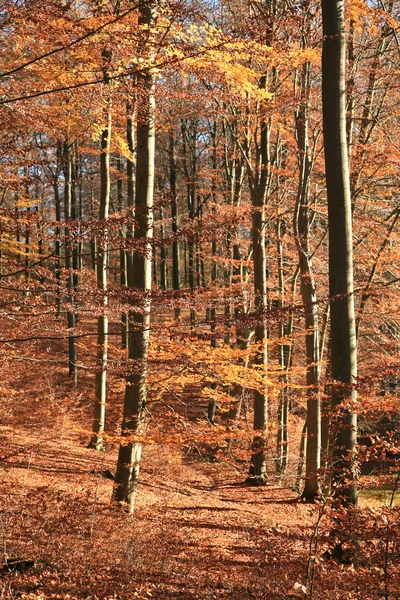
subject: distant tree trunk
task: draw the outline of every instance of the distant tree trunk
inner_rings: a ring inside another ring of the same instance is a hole
[[[351,202],[346,137],[345,31],[344,8],[344,0],[322,0],[323,32],[322,83],[323,105],[323,123],[329,230],[329,289],[331,312],[331,336],[332,404],[338,429],[334,432],[333,449],[334,472],[333,477],[336,484],[336,495],[343,498],[346,504],[357,504],[356,476],[354,470],[354,458],[356,446],[356,433],[357,421],[354,407],[357,397],[355,387],[357,372],[356,337],[354,307]]]
[[[25,279],[24,296],[28,297],[29,293],[30,273],[30,258],[29,260],[30,252],[30,208],[28,207],[25,212],[26,217],[25,228],[25,247],[24,252],[25,256],[24,261],[24,277]],[[27,182],[25,188],[26,200],[28,200],[30,195],[29,188],[29,173],[27,168],[25,166],[24,171],[25,177]]]
[[[251,195],[253,208],[252,219],[252,243],[254,274],[254,285],[256,322],[254,340],[257,348],[255,354],[254,364],[259,368],[263,379],[268,362],[267,347],[267,329],[265,312],[267,308],[267,275],[266,252],[265,219],[265,206],[269,188],[271,160],[270,153],[270,126],[269,119],[266,114],[266,108],[262,102],[260,121],[259,170],[251,174]],[[253,442],[249,481],[259,482],[266,478],[265,439],[268,421],[268,400],[267,387],[263,385],[264,389],[254,389],[254,418],[253,427],[256,432]],[[267,76],[263,75],[260,80],[260,89],[267,89]]]
[[[125,246],[126,242],[126,228],[124,222],[120,226],[120,234],[121,244],[119,252],[119,282],[122,288],[126,288],[127,284],[127,254]],[[118,212],[121,214],[124,209],[123,178],[122,180],[123,166],[123,161],[120,155],[117,160],[117,168],[120,174],[117,181],[117,200]],[[121,340],[121,345],[124,350],[128,347],[128,313],[123,310],[121,318],[121,327],[122,331]]]
[[[182,122],[183,158],[183,163],[186,180],[187,199],[189,220],[192,228],[187,239],[188,263],[188,270],[189,286],[193,293],[196,286],[196,259],[195,236],[194,228],[195,224],[196,202],[197,157],[196,140],[197,142],[197,123]],[[191,327],[195,327],[197,317],[196,310],[193,305],[190,310]],[[193,304],[194,302],[194,292],[193,294]]]
[[[61,311],[61,230],[60,226],[61,216],[61,205],[59,187],[59,177],[62,161],[62,146],[61,142],[57,142],[57,151],[56,155],[57,161],[53,184],[56,219],[55,236],[55,259],[56,263],[55,266],[56,288],[57,288],[56,295],[56,314],[59,318]]]
[[[164,242],[165,236],[164,215],[164,211],[162,205],[159,210],[160,212],[160,241],[161,245],[160,252],[160,286],[162,290],[167,290],[167,249]]]
[[[80,272],[82,268],[83,262],[83,241],[81,233],[81,222],[83,215],[83,184],[84,180],[83,173],[83,161],[82,156],[78,154],[76,164],[76,174],[78,194],[77,213],[77,217],[79,221],[79,237],[77,245],[77,262],[78,272]]]
[[[25,235],[25,253],[24,266],[25,282],[26,286],[24,290],[24,295],[27,296],[29,295],[30,273],[30,254],[31,250],[30,249],[31,242],[30,219],[30,207],[26,211]]]
[[[216,145],[217,129],[217,123],[215,119],[213,126],[212,133],[212,182],[211,186],[212,206],[212,212],[215,218],[216,213],[217,191],[216,179],[217,175],[217,149]],[[217,348],[216,321],[217,314],[216,307],[217,300],[214,300],[211,305],[210,316],[211,342],[211,348]],[[217,253],[217,241],[214,235],[213,237],[212,242],[212,257],[211,280],[211,284],[215,287],[217,280],[218,273],[217,270],[217,263],[216,259]],[[213,398],[208,405],[208,421],[212,424],[214,424],[217,405],[216,401]],[[212,382],[211,387],[214,391],[217,387],[216,382]]]
[[[69,227],[69,223],[71,219],[72,189],[72,165],[70,149],[69,143],[65,141],[63,151],[63,169],[65,186],[64,191],[64,215],[66,223],[65,232],[65,263],[67,274],[67,281],[68,301],[69,305],[67,315],[67,324],[70,331],[68,340],[69,344],[69,375],[72,379],[74,387],[77,387],[77,354],[76,337],[74,331],[76,325],[75,312],[75,296],[73,272],[72,249],[71,237]]]
[[[227,249],[233,261],[229,269],[230,284],[239,289],[234,304],[234,310],[236,326],[236,345],[243,350],[247,350],[250,343],[250,327],[242,322],[248,310],[248,305],[245,288],[248,273],[248,269],[243,264],[243,257],[238,237],[240,228],[238,224],[233,223],[228,232]],[[233,150],[229,147],[227,134],[235,124],[228,128],[223,122],[224,144],[224,161],[227,189],[230,204],[236,207],[240,206],[242,188],[245,170],[243,156],[236,157],[237,145],[235,138]],[[233,424],[239,417],[245,396],[246,390],[237,382],[230,391],[233,399],[227,415],[228,420]],[[248,357],[238,359],[244,370],[248,368]],[[230,454],[234,439],[229,439],[227,445],[227,454]]]
[[[298,251],[301,279],[301,291],[305,317],[306,334],[307,388],[307,432],[306,477],[305,486],[302,497],[308,501],[313,501],[319,492],[318,471],[320,465],[321,443],[321,415],[319,382],[320,378],[319,365],[319,329],[317,296],[312,264],[310,245],[310,182],[313,165],[313,157],[309,146],[308,131],[309,95],[311,73],[311,63],[305,63],[302,68],[300,99],[299,106],[296,115],[296,137],[298,149],[299,173],[298,191],[293,223],[296,243]]]
[[[124,285],[130,285],[129,279],[129,275],[132,271],[132,249],[129,245],[134,236],[133,229],[133,222],[135,211],[135,161],[134,157],[135,145],[135,130],[136,108],[136,90],[137,82],[135,77],[133,84],[134,88],[133,102],[127,104],[127,119],[126,134],[129,151],[129,156],[127,160],[127,201],[129,221],[125,228],[126,244],[124,251],[124,267],[125,271],[123,277],[124,281]],[[123,333],[123,347],[129,348],[129,315],[125,313],[122,317]]]
[[[122,429],[113,497],[118,501],[126,502],[132,513],[138,480],[142,445],[137,438],[142,433],[147,392],[146,388],[150,319],[150,303],[152,252],[153,216],[154,162],[155,122],[154,76],[150,71],[138,72],[137,83],[141,101],[137,117],[137,168],[136,172],[135,223],[134,235],[136,244],[134,251],[129,283],[138,295],[137,301],[140,305],[140,311],[130,311],[130,331],[129,356],[132,366],[132,373],[128,376],[125,395]],[[153,1],[141,6],[139,10],[139,26],[144,25],[151,30],[155,22],[155,11]]]
[[[175,154],[175,145],[172,131],[169,135],[169,176],[171,196],[171,206],[172,228],[173,239],[172,244],[172,286],[174,291],[179,292],[180,288],[180,248],[178,238],[178,220],[177,169]],[[175,319],[180,321],[181,317],[181,310],[179,306],[176,306],[175,311]]]
[[[75,141],[73,145],[71,155],[71,218],[74,222],[77,233],[79,234],[79,229],[76,222],[79,217],[79,207],[77,201],[77,145]],[[76,240],[72,248],[72,256],[73,278],[74,290],[76,295],[79,284],[79,268],[78,245],[78,241]],[[75,295],[75,315],[76,323],[79,323],[78,303]]]
[[[283,239],[285,228],[280,216],[277,221],[276,233],[277,237],[278,271],[278,281],[280,294],[279,307],[283,312],[280,316],[279,337],[282,341],[279,345],[279,364],[283,372],[280,379],[282,387],[279,393],[278,416],[277,452],[276,461],[276,474],[280,481],[286,470],[289,458],[289,429],[288,431],[289,417],[290,394],[289,385],[289,371],[292,365],[292,359],[293,355],[292,348],[293,341],[291,339],[293,332],[293,325],[294,321],[293,316],[295,292],[296,285],[299,269],[297,268],[292,280],[292,314],[287,322],[284,317],[285,301],[284,268],[283,263]],[[285,336],[289,336],[289,341],[284,340]]]
[[[97,264],[97,286],[101,304],[101,313],[98,317],[97,338],[97,367],[95,387],[95,394],[96,398],[94,408],[93,436],[90,445],[97,450],[104,451],[103,437],[105,425],[105,409],[106,403],[108,335],[108,317],[107,313],[108,301],[108,279],[107,275],[108,259],[108,237],[107,222],[109,214],[110,196],[110,152],[111,130],[111,107],[109,102],[106,127],[103,131],[101,137],[100,172],[100,196],[99,223],[103,233],[98,243]]]
[[[214,121],[212,132],[212,179],[211,188],[212,210],[212,214],[216,217],[217,189],[217,146],[216,148],[217,140],[217,122]],[[217,262],[216,258],[217,254],[217,240],[214,234],[212,241],[212,258],[211,279],[211,283],[214,287],[217,283],[218,275]],[[217,347],[216,324],[216,308],[217,300],[212,301],[210,316],[211,320],[211,345],[214,349]]]

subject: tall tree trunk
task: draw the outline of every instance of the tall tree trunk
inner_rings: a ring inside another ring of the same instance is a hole
[[[59,318],[61,311],[61,230],[60,226],[61,216],[61,205],[59,187],[59,177],[62,161],[62,146],[61,142],[57,142],[57,152],[56,156],[57,160],[56,165],[56,169],[53,184],[56,217],[55,238],[55,261],[56,293],[56,314]]]
[[[129,245],[134,236],[133,226],[133,221],[135,213],[135,157],[134,159],[135,143],[136,97],[136,89],[137,83],[136,76],[133,83],[134,89],[132,102],[127,104],[127,122],[126,133],[129,152],[129,157],[127,160],[127,202],[129,219],[125,231],[127,246],[124,251],[125,259],[125,272],[123,276],[124,280],[124,285],[131,285],[129,281],[129,273],[132,273],[132,259],[133,261],[132,249]],[[129,314],[124,314],[122,318],[123,322],[124,339],[123,346],[129,348]]]
[[[31,250],[30,249],[31,242],[30,219],[30,207],[26,211],[25,236],[25,253],[24,266],[25,282],[24,295],[27,296],[29,295],[30,273],[30,254]]]
[[[24,276],[25,280],[24,295],[26,298],[29,294],[30,272],[30,261],[29,257],[30,253],[30,208],[28,207],[25,212],[26,217],[25,228],[25,247],[24,252],[25,256],[24,261]],[[28,201],[30,195],[29,188],[29,175],[28,168],[24,167],[24,172],[26,180],[25,192],[26,196],[26,201]]]
[[[216,217],[217,191],[217,146],[216,148],[217,140],[216,141],[217,133],[217,122],[214,121],[212,133],[212,181],[211,188],[212,210],[212,214]],[[212,241],[212,257],[211,280],[211,285],[216,286],[218,276],[217,261],[216,259],[217,255],[217,240],[214,234]],[[214,349],[217,347],[216,324],[216,318],[217,314],[216,309],[217,300],[213,300],[211,307],[210,317],[211,319],[211,345]]]
[[[196,285],[196,258],[195,237],[194,228],[195,224],[196,202],[197,155],[196,143],[197,139],[197,132],[196,123],[190,123],[189,126],[185,120],[182,124],[183,156],[183,164],[186,181],[188,212],[191,228],[187,241],[188,261],[188,270],[189,286],[193,294],[193,305],[194,303],[194,292]],[[195,306],[192,306],[190,311],[191,328],[195,327],[197,318]]]
[[[306,334],[307,390],[307,441],[306,464],[306,481],[302,497],[308,501],[313,501],[319,492],[318,473],[320,466],[321,442],[321,415],[319,381],[320,377],[319,364],[319,331],[317,298],[310,247],[310,235],[311,219],[309,203],[310,199],[310,181],[313,164],[313,158],[310,150],[308,136],[309,93],[311,73],[311,63],[305,63],[302,68],[300,99],[299,107],[296,114],[296,137],[298,149],[299,171],[299,180],[296,204],[294,215],[294,229],[296,245],[298,250],[301,279],[301,291],[305,317]]]
[[[332,402],[337,428],[334,434],[333,448],[334,476],[337,497],[343,497],[346,504],[357,504],[356,477],[354,467],[357,419],[354,408],[357,398],[355,386],[357,374],[356,337],[354,307],[351,201],[346,136],[345,32],[344,9],[344,0],[322,0],[323,32],[322,83],[323,105],[323,123],[326,179],[328,202],[329,240],[329,289],[331,312],[331,346],[332,388]]]
[[[69,305],[67,315],[67,324],[70,331],[68,339],[69,355],[69,375],[73,382],[74,387],[77,387],[77,352],[76,337],[74,331],[76,325],[75,312],[75,296],[73,272],[72,247],[71,237],[69,227],[69,223],[71,219],[72,197],[72,164],[70,146],[66,140],[63,150],[63,169],[65,186],[64,191],[64,215],[66,223],[65,230],[65,263],[67,274],[67,281],[68,301]]]
[[[290,318],[287,322],[284,317],[285,301],[284,268],[283,245],[283,238],[285,231],[284,223],[282,223],[282,218],[278,217],[276,230],[277,240],[278,270],[278,282],[280,294],[279,307],[282,312],[280,317],[279,334],[279,338],[283,341],[279,345],[279,365],[284,373],[280,377],[282,388],[279,393],[278,416],[277,452],[276,461],[276,474],[280,481],[286,470],[289,457],[289,432],[288,428],[289,420],[290,391],[289,386],[289,371],[292,365],[293,349],[293,340],[292,340],[294,320],[293,317],[296,283],[299,269],[296,269],[292,282],[292,313]],[[289,343],[283,339],[289,335]]]
[[[256,345],[254,364],[260,371],[263,381],[268,362],[267,349],[267,338],[268,334],[265,314],[267,307],[267,275],[266,252],[265,219],[265,208],[269,185],[271,161],[270,152],[270,124],[267,116],[265,103],[261,103],[259,155],[259,169],[251,175],[251,195],[253,208],[252,219],[252,243],[254,274],[255,310],[257,322],[255,328],[254,341]],[[254,438],[248,482],[258,483],[266,478],[266,459],[265,455],[266,433],[268,421],[268,400],[267,387],[263,385],[263,389],[254,389],[254,417],[253,426],[256,433]],[[267,76],[263,75],[260,80],[260,88],[264,90],[267,88]]]
[[[103,437],[105,425],[105,410],[106,402],[108,335],[108,317],[107,313],[108,301],[108,293],[107,289],[108,283],[107,271],[108,261],[108,237],[107,222],[109,214],[110,196],[110,152],[111,130],[111,102],[110,99],[107,114],[107,122],[101,136],[100,175],[100,195],[99,222],[103,233],[98,243],[97,264],[97,286],[101,304],[101,313],[98,317],[97,338],[97,367],[95,387],[95,396],[93,434],[90,446],[103,452],[104,448]]]
[[[154,148],[155,144],[155,113],[154,76],[150,70],[138,73],[137,83],[141,101],[137,117],[137,158],[134,237],[136,244],[133,255],[132,267],[129,276],[129,284],[138,293],[140,308],[138,312],[132,310],[130,314],[130,327],[129,358],[133,367],[132,373],[128,376],[125,395],[123,421],[113,497],[117,500],[128,503],[129,511],[133,512],[134,502],[138,480],[142,445],[137,437],[142,433],[147,392],[146,388],[150,319],[150,303],[152,252],[151,240],[153,233]],[[151,31],[155,23],[154,1],[141,6],[139,10],[139,26],[143,25]],[[147,54],[150,59],[152,41],[150,39]]]
[[[122,288],[126,288],[127,284],[127,253],[125,245],[126,243],[126,227],[123,222],[120,226],[120,234],[121,244],[119,252],[119,282]],[[117,168],[120,174],[117,181],[117,201],[118,211],[121,215],[124,208],[123,179],[122,180],[123,166],[123,161],[120,155],[117,160]],[[121,327],[122,331],[121,338],[121,345],[124,350],[128,347],[128,315],[126,311],[123,311],[121,317]]]
[[[172,286],[174,291],[179,292],[180,288],[180,248],[178,238],[178,207],[177,184],[177,168],[175,154],[175,144],[173,134],[171,131],[169,137],[169,176],[171,196],[171,206],[172,228],[173,237],[172,246]],[[180,321],[181,317],[181,308],[176,304],[175,313],[175,319]]]
[[[162,290],[167,290],[167,250],[166,246],[164,242],[165,238],[164,213],[162,205],[159,210],[160,212],[160,245],[161,243],[160,252],[160,286]]]
[[[71,219],[74,221],[77,232],[79,235],[79,229],[76,222],[79,217],[79,208],[77,200],[77,157],[77,145],[76,141],[73,145],[71,155]],[[74,289],[76,294],[79,284],[79,270],[78,247],[77,239],[72,248],[72,255],[73,277]],[[76,313],[76,322],[79,323],[78,303],[75,297]]]

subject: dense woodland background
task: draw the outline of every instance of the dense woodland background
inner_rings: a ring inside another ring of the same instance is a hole
[[[348,0],[345,6],[346,46],[346,123],[354,262],[354,295],[359,375],[348,385],[331,377],[329,265],[328,216],[323,139],[321,54],[323,42],[321,5],[313,0],[129,1],[5,0],[0,3],[0,356],[0,385],[2,598],[326,598],[399,598],[398,434],[399,430],[399,130],[400,4],[395,0]],[[358,444],[344,461],[337,455],[338,439],[351,430],[342,415],[358,415]],[[354,507],[343,490],[358,479],[359,505]],[[343,403],[332,412],[330,399],[344,388]]]

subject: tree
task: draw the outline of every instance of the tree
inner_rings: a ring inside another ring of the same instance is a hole
[[[130,512],[133,511],[135,495],[138,481],[142,445],[140,439],[145,415],[147,368],[150,328],[150,293],[152,282],[151,274],[152,258],[151,239],[153,232],[154,151],[155,147],[155,118],[154,75],[150,69],[152,51],[152,39],[146,45],[149,63],[148,69],[138,72],[137,79],[138,107],[137,112],[137,149],[136,172],[134,250],[128,273],[128,285],[135,293],[135,301],[137,306],[132,309],[129,315],[129,357],[132,371],[127,379],[121,437],[113,496],[116,500],[127,502]],[[151,30],[155,23],[155,7],[153,1],[140,7],[139,18],[139,26]]]
[[[97,450],[104,450],[103,439],[105,424],[105,410],[107,391],[107,365],[108,343],[108,317],[107,313],[108,301],[108,279],[107,274],[109,257],[108,252],[108,237],[107,222],[109,214],[110,196],[110,152],[112,119],[111,110],[111,97],[106,101],[105,117],[106,123],[101,135],[100,160],[100,196],[99,219],[102,230],[102,235],[98,245],[97,260],[97,282],[101,305],[101,313],[98,317],[97,360],[97,366],[95,390],[96,397],[94,415],[93,437],[90,445]],[[108,62],[111,57],[107,51],[103,51],[104,60]],[[107,66],[104,70],[105,80],[107,84]]]
[[[356,388],[357,368],[356,337],[353,286],[353,260],[351,203],[346,132],[346,95],[345,72],[346,46],[345,35],[344,0],[322,0],[323,28],[322,85],[323,117],[323,125],[329,229],[329,290],[331,317],[331,351],[332,405],[337,422],[333,443],[334,479],[337,486],[337,494],[344,497],[346,503],[357,504],[357,493],[354,466],[357,421],[355,407],[357,397]]]

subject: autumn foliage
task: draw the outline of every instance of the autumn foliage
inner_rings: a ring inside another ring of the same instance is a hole
[[[348,385],[332,377],[330,306],[344,298],[329,298],[329,229],[322,114],[322,16],[320,2],[225,0],[219,3],[183,2],[4,0],[0,9],[0,343],[1,535],[0,586],[2,598],[233,598],[327,598],[396,598],[400,596],[399,563],[399,268],[399,2],[348,0],[345,6],[346,52],[346,144],[348,152],[354,263],[354,294],[358,376]],[[358,415],[357,450],[344,458],[334,448],[347,414]],[[358,483],[359,506],[349,506],[342,489]],[[131,495],[117,496],[121,485],[131,486]],[[120,458],[129,446],[131,460]]]

